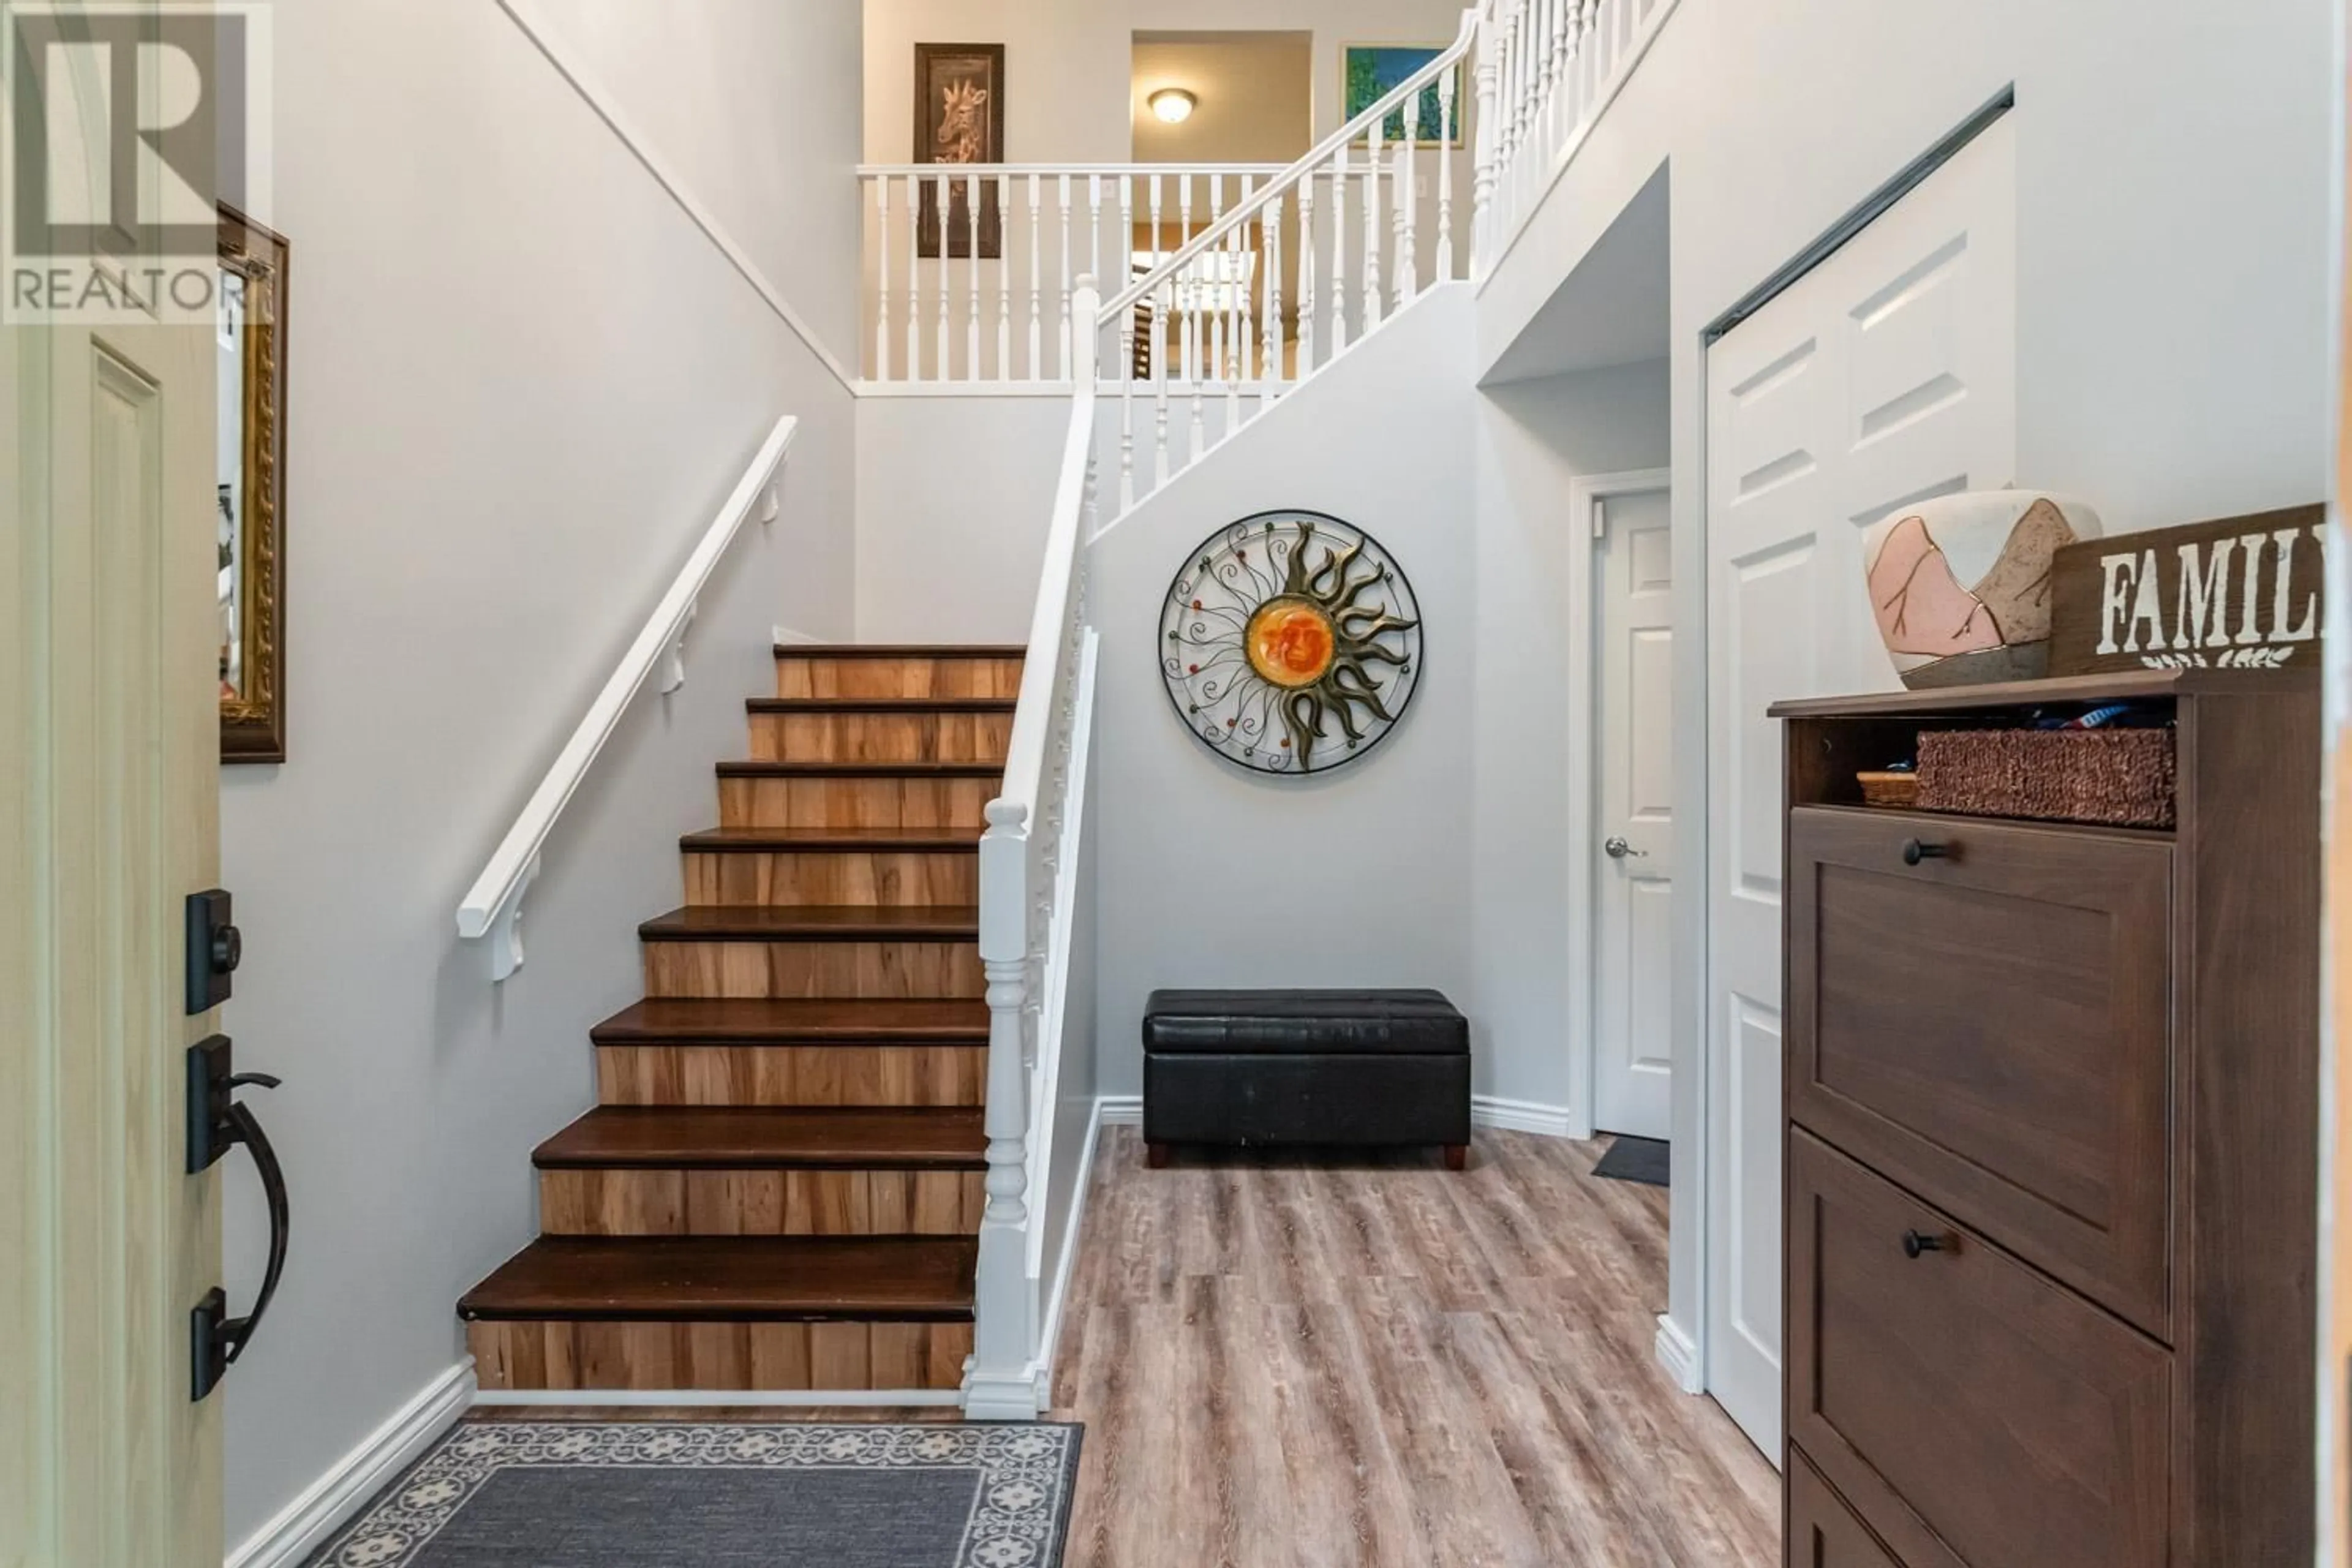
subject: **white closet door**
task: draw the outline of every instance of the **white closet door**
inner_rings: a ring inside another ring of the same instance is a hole
[[[1708,763],[1708,1390],[1776,1462],[1781,1447],[1781,1045],[1782,760],[1780,730],[1764,712],[1775,700],[1891,689],[1900,684],[1877,637],[1864,584],[1860,534],[1895,507],[1946,492],[2005,486],[2015,479],[2015,166],[2013,124],[2000,121],[1832,256],[1707,351]]]

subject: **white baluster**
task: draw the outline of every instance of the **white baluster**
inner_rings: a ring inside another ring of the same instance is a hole
[[[1161,176],[1155,173],[1150,176],[1149,199],[1150,224],[1150,275],[1157,275],[1162,263],[1163,211]],[[1150,323],[1152,368],[1157,378],[1160,361],[1169,348],[1171,323],[1168,310],[1164,308],[1161,289],[1155,289],[1150,298],[1152,307]]]
[[[1403,140],[1395,156],[1391,187],[1394,236],[1392,289],[1394,307],[1400,310],[1418,293],[1417,258],[1415,253],[1416,228],[1419,219],[1416,163],[1415,160],[1419,94],[1407,106]]]
[[[1060,222],[1061,284],[1060,316],[1060,365],[1063,378],[1070,378],[1075,371],[1074,337],[1071,301],[1072,269],[1070,242],[1071,176],[1064,173],[1056,177]]]
[[[1221,379],[1226,375],[1226,323],[1223,309],[1212,309],[1203,327],[1209,371]],[[1208,226],[1213,228],[1223,216],[1224,205],[1223,177],[1211,174],[1208,181],[1210,188],[1210,208]],[[1199,264],[1213,269],[1217,265],[1218,251],[1214,247],[1203,253]],[[1206,286],[1213,307],[1220,299],[1219,283],[1213,272],[1212,279]]]
[[[877,289],[874,375],[877,380],[887,381],[891,378],[888,325],[889,294],[889,182],[886,176],[875,181],[878,240],[877,268]]]
[[[983,181],[976,175],[964,180],[967,205],[968,252],[966,305],[966,355],[965,380],[982,380],[981,331],[981,213],[983,198]]]
[[[1600,0],[1583,0],[1580,22],[1580,46],[1586,59],[1577,106],[1577,123],[1581,123],[1591,105],[1595,101],[1605,84],[1603,73],[1607,68],[1601,28]]]
[[[1089,218],[1090,226],[1087,275],[1100,278],[1108,276],[1102,253],[1102,224],[1104,198],[1101,175],[1090,174],[1087,177]],[[1080,322],[1080,330],[1092,333],[1100,331],[1100,323],[1088,319]],[[1127,268],[1123,264],[1118,270],[1120,291],[1127,286]]]
[[[938,279],[939,289],[937,380],[952,380],[952,359],[950,312],[950,269],[949,237],[951,231],[951,209],[950,204],[950,184],[945,173],[935,176],[938,237]]]
[[[1331,310],[1329,346],[1327,359],[1335,359],[1345,350],[1348,340],[1345,254],[1347,243],[1347,199],[1349,173],[1349,149],[1344,144],[1336,154],[1331,196],[1331,224],[1333,238],[1328,292]]]
[[[1167,483],[1170,474],[1168,395],[1165,361],[1166,333],[1164,324],[1168,318],[1168,300],[1173,290],[1164,282],[1156,288],[1151,297],[1153,301],[1152,328],[1154,342],[1151,360],[1155,396],[1155,490]],[[1158,230],[1155,223],[1154,250],[1158,249]],[[1155,198],[1158,177],[1154,175]]]
[[[1365,173],[1365,226],[1362,331],[1367,335],[1380,323],[1383,313],[1381,282],[1381,256],[1384,239],[1381,218],[1381,153],[1384,125],[1376,121],[1370,128]]]
[[[1439,82],[1440,124],[1441,136],[1437,151],[1438,178],[1437,238],[1433,277],[1440,282],[1455,278],[1455,252],[1453,224],[1453,168],[1456,160],[1453,143],[1456,141],[1455,103],[1457,65],[1442,73]]]
[[[1283,226],[1284,204],[1279,193],[1270,198],[1261,218],[1262,311],[1263,344],[1260,369],[1261,404],[1271,403],[1279,395],[1283,378],[1281,324],[1283,299]]]
[[[1555,24],[1548,89],[1552,96],[1547,107],[1551,137],[1550,150],[1556,152],[1574,129],[1573,108],[1575,95],[1570,91],[1579,0],[1555,0]]]
[[[920,325],[919,176],[908,176],[906,190],[908,220],[907,295],[907,380],[917,381],[924,379]]]
[[[1320,171],[1310,171],[1299,183],[1300,216],[1299,292],[1297,306],[1298,351],[1294,373],[1304,378],[1314,367],[1315,321],[1318,305],[1316,276],[1321,253],[1315,224],[1315,184]]]
[[[1120,313],[1122,411],[1120,458],[1120,507],[1122,513],[1134,505],[1134,365],[1136,348],[1136,307],[1131,305]],[[1122,279],[1120,293],[1133,279],[1133,177],[1124,174],[1118,176],[1121,216],[1118,277]]]
[[[1011,321],[1012,266],[1003,244],[1000,244],[998,276],[996,336],[996,360],[993,379],[1000,381],[1013,380]],[[1011,176],[1000,173],[995,177],[998,203],[1000,237],[1009,237],[1010,203],[1013,187]]]
[[[1197,324],[1192,281],[1193,268],[1188,264],[1179,269],[1177,308],[1180,319],[1180,376],[1198,382],[1199,373]],[[1180,250],[1192,240],[1191,222],[1193,176],[1188,173],[1177,175],[1180,235],[1176,249]]]
[[[1494,17],[1490,12],[1480,32],[1475,79],[1475,113],[1472,233],[1473,276],[1478,276],[1496,243],[1496,224],[1492,208],[1495,183],[1495,149],[1496,71]]]
[[[1262,252],[1253,252],[1250,246],[1250,226],[1245,216],[1231,236],[1230,246],[1234,258],[1234,272],[1228,294],[1231,321],[1230,336],[1236,365],[1232,380],[1253,380],[1257,336],[1254,330],[1252,288],[1256,279],[1256,263],[1262,260]],[[1256,177],[1244,174],[1242,178],[1240,211],[1246,213],[1255,195]],[[1263,238],[1264,210],[1259,211],[1260,234]]]
[[[1042,248],[1040,241],[1040,215],[1043,205],[1040,174],[1033,171],[1027,177],[1027,196],[1029,210],[1030,293],[1027,348],[1029,378],[1034,382],[1047,379],[1043,352],[1042,318]]]

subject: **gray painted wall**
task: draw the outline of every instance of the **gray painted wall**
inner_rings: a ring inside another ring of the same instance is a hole
[[[1093,613],[1103,639],[1097,726],[1098,1072],[1105,1095],[1140,1089],[1139,1020],[1148,991],[1168,985],[1433,985],[1469,997],[1472,883],[1469,858],[1475,599],[1473,551],[1468,289],[1456,286],[1432,293],[1360,347],[1341,372],[1309,382],[1101,535],[1094,547]],[[1366,528],[1392,552],[1412,582],[1427,624],[1424,678],[1402,724],[1362,763],[1307,780],[1260,779],[1209,753],[1171,713],[1156,658],[1160,611],[1171,576],[1202,538],[1236,518],[1283,506],[1327,511]]]
[[[295,1234],[282,1297],[227,1384],[227,1537],[239,1542],[459,1357],[455,1297],[534,1231],[530,1148],[591,1102],[587,1026],[641,993],[634,924],[680,901],[676,834],[716,820],[711,762],[744,751],[743,698],[772,687],[766,647],[775,622],[840,637],[851,629],[851,401],[491,0],[279,0],[277,37],[277,192],[265,219],[293,241],[288,531],[290,762],[224,771],[224,867],[248,945],[226,1021],[242,1067],[287,1079],[260,1106],[289,1172]],[[778,415],[802,417],[778,523],[749,527],[703,599],[681,693],[641,698],[572,806],[530,904],[528,967],[501,987],[454,931],[456,904]],[[809,182],[855,161],[857,121],[824,98],[754,100],[783,41],[855,68],[859,15],[846,0],[761,8],[758,30],[736,39],[749,5],[688,0],[621,16],[592,40],[617,90],[642,96],[709,70],[732,83],[744,144],[789,142]],[[244,1164],[230,1180],[231,1298],[251,1300],[266,1229]],[[717,141],[670,154],[702,189],[747,193],[757,180]],[[780,251],[767,260],[818,310],[829,290]],[[814,217],[810,246],[855,244]]]

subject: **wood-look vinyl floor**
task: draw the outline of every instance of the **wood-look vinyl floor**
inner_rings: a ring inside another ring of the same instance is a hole
[[[1445,1173],[1433,1153],[1333,1159],[1213,1155],[1149,1171],[1135,1129],[1106,1129],[1059,1348],[1054,1414],[1087,1424],[1067,1568],[1720,1568],[1780,1562],[1780,1478],[1713,1402],[1682,1394],[1654,1361],[1653,1343],[1666,1289],[1666,1192],[1589,1175],[1601,1147],[1499,1131],[1479,1134],[1467,1173]]]
[[[1481,1131],[1467,1173],[1445,1173],[1433,1152],[1392,1156],[1179,1155],[1168,1170],[1149,1171],[1136,1129],[1104,1131],[1062,1331],[1052,1416],[1087,1424],[1066,1568],[1769,1568],[1780,1561],[1779,1476],[1713,1402],[1683,1394],[1656,1363],[1652,1344],[1666,1290],[1666,1192],[1590,1176],[1602,1145]],[[477,1418],[792,1421],[950,1420],[954,1410],[760,1409],[484,1410]]]

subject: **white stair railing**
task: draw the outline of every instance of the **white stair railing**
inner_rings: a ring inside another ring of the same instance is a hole
[[[1065,830],[1085,770],[1075,752],[1083,713],[1091,712],[1092,631],[1087,619],[1087,541],[1096,525],[1095,440],[1097,333],[1089,329],[1075,336],[1073,403],[1001,794],[986,808],[987,829],[980,847],[980,944],[991,1022],[984,1121],[987,1163],[975,1291],[975,1342],[963,1389],[966,1414],[975,1419],[1030,1419],[1038,1413],[1041,1305],[1030,1271],[1031,1151],[1052,1110],[1032,1117],[1031,1087],[1058,1059],[1065,1011],[1047,986],[1066,984],[1068,968],[1048,955],[1068,952],[1075,892],[1064,870]],[[1079,322],[1096,321],[1100,300],[1091,277],[1081,277],[1073,291]]]
[[[522,918],[525,897],[540,872],[542,852],[563,811],[636,694],[657,674],[663,693],[677,690],[685,682],[684,647],[705,584],[746,521],[753,515],[771,522],[779,511],[773,482],[797,432],[796,417],[779,419],[495,851],[457,911],[457,931],[465,940],[486,942],[491,980],[503,982],[523,963]]]
[[[865,224],[863,377],[868,391],[951,391],[1067,383],[1071,379],[1077,278],[1127,278],[1134,257],[1151,264],[1284,169],[1274,163],[1080,164],[870,164],[859,169]]]
[[[1625,82],[1675,8],[1677,0],[1481,0],[1476,11],[1482,38],[1476,90],[1480,114],[1478,275],[1486,276],[1502,258]]]
[[[1150,353],[1123,353],[1111,393],[1120,400],[1118,502],[1122,510],[1205,453],[1213,407],[1217,440],[1223,440],[1432,285],[1469,277],[1471,236],[1481,221],[1456,222],[1457,153],[1469,107],[1462,90],[1466,67],[1480,37],[1482,11],[1472,9],[1451,45],[1287,168],[1252,184],[1242,198],[1105,303],[1099,322],[1130,346],[1139,331],[1150,334]],[[1204,290],[1202,279],[1245,273],[1261,280],[1254,289]],[[1474,195],[1491,184],[1476,176]]]

